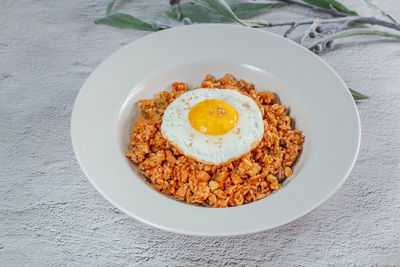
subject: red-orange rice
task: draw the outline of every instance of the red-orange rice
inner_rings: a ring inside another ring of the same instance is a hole
[[[133,126],[133,132],[130,137],[130,149],[126,151],[126,156],[138,165],[139,170],[155,189],[165,194],[173,196],[188,203],[211,207],[224,207],[241,205],[264,198],[274,190],[279,190],[284,179],[292,175],[291,167],[300,155],[304,139],[301,131],[292,129],[291,120],[285,107],[281,105],[277,95],[268,91],[257,91],[253,85],[241,80],[237,81],[231,75],[227,74],[218,80],[207,74],[200,87],[209,88],[234,89],[245,95],[250,96],[259,105],[265,124],[264,137],[255,149],[232,162],[220,165],[207,165],[192,159],[184,155],[163,137],[160,130],[164,111],[173,100],[188,90],[186,83],[176,82],[172,84],[172,92],[162,91],[153,99],[140,100],[141,117]]]

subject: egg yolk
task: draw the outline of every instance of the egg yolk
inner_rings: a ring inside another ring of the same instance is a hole
[[[235,127],[238,120],[238,114],[236,109],[230,104],[222,100],[214,99],[210,99],[200,102],[192,107],[188,114],[188,118],[190,123],[192,127],[201,132],[205,134],[212,135],[222,135],[228,132]]]

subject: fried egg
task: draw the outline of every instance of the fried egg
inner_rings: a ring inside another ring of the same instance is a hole
[[[180,150],[185,155],[204,163],[218,165],[236,159],[256,147],[263,137],[264,131],[264,124],[261,112],[258,106],[253,99],[234,90],[226,89],[217,89],[199,88],[187,92],[178,97],[166,108],[162,120],[161,131],[163,136]]]

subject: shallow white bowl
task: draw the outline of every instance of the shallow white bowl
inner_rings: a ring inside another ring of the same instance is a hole
[[[76,100],[71,119],[71,133],[74,150],[82,169],[95,188],[109,201],[124,212],[141,221],[162,229],[179,233],[206,236],[222,236],[246,234],[270,229],[290,222],[306,214],[322,203],[338,189],[349,173],[356,159],[360,142],[360,123],[355,103],[341,78],[321,59],[306,49],[289,40],[268,32],[239,26],[202,24],[200,25],[184,26],[151,34],[125,46],[106,59],[89,77],[82,87]],[[286,181],[282,189],[263,199],[243,206],[220,209],[205,208],[187,204],[163,195],[147,184],[124,155],[128,145],[132,122],[139,117],[136,100],[153,97],[155,93],[169,88],[172,82],[181,81],[193,86],[199,85],[207,73],[219,78],[228,72],[237,78],[254,83],[257,89],[276,92],[295,120],[297,129],[302,130],[305,137],[303,152],[294,169],[294,175]]]

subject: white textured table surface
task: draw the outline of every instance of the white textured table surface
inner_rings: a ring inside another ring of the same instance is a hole
[[[94,19],[102,17],[108,0],[89,1],[1,0],[0,5],[0,249],[0,265],[189,265],[314,265],[400,265],[400,42],[384,41],[371,37],[361,37],[339,42],[337,49],[321,56],[342,76],[349,86],[371,96],[370,100],[358,104],[362,126],[362,140],[360,153],[356,165],[344,185],[324,204],[304,217],[282,227],[263,233],[231,238],[206,238],[177,235],[153,228],[138,222],[117,210],[97,193],[82,173],[73,154],[70,138],[70,116],[74,100],[81,85],[93,69],[109,55],[122,46],[149,33],[115,29],[93,24]],[[147,1],[155,4],[149,7],[142,1],[125,1],[116,6],[148,20],[155,17],[164,22],[170,22],[161,15],[168,1]],[[400,18],[400,5],[397,0],[381,0],[379,4]],[[357,0],[343,2],[365,14],[372,12]],[[292,17],[291,13],[279,11],[279,15],[268,13],[262,16],[276,21]],[[305,12],[295,9],[298,16]],[[285,29],[275,29],[281,33]]]

